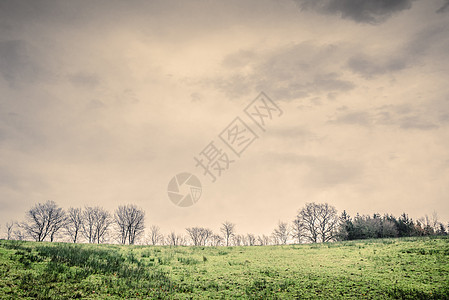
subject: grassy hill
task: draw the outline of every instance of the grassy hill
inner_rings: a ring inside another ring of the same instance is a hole
[[[389,239],[302,245],[235,247],[189,247],[101,245],[23,242],[0,240],[0,299],[34,298],[45,299],[89,298],[130,299],[152,298],[173,299],[316,299],[342,298],[350,299],[449,299],[449,237],[416,238]]]

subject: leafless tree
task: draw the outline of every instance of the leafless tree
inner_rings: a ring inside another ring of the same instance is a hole
[[[235,233],[235,224],[232,223],[228,221],[225,221],[220,229],[220,230],[223,234],[226,244],[226,246],[230,246],[230,243]]]
[[[396,227],[394,222],[390,220],[386,220],[386,219],[382,221],[382,228],[381,233],[382,231],[382,237],[397,237],[398,233],[398,231]]]
[[[295,242],[299,244],[300,244],[304,235],[304,226],[301,220],[297,218],[292,222],[292,228],[291,235]]]
[[[72,242],[75,243],[79,240],[80,232],[81,234],[83,220],[83,216],[81,208],[76,208],[70,207],[67,212],[67,220],[65,224],[65,228]]]
[[[200,227],[193,227],[189,228],[185,228],[188,233],[191,239],[194,246],[205,246],[208,240],[212,235],[213,234],[211,230],[206,228]]]
[[[151,225],[149,231],[150,229],[149,235],[147,241],[148,244],[152,245],[156,245],[162,243],[163,237],[163,235],[161,234],[159,226],[153,225]]]
[[[57,231],[62,227],[64,218],[64,212],[62,208],[58,207],[54,201],[48,201],[43,204],[39,203],[30,209],[26,213],[26,220],[20,224],[20,228],[21,226],[29,236],[36,241],[44,241],[49,235],[52,241]]]
[[[307,203],[305,207],[299,211],[297,218],[303,225],[305,235],[303,236],[311,242],[315,243],[320,241],[323,242],[328,242],[336,239],[337,235],[337,230],[339,223],[339,218],[337,215],[337,211],[334,207],[327,204],[328,203],[321,204],[311,203]]]
[[[115,226],[116,225],[120,235],[120,242],[125,245],[127,241],[129,245],[130,244],[134,244],[136,240],[136,237],[140,236],[143,233],[145,226],[144,227],[145,214],[143,210],[138,208],[134,205],[124,205],[118,207],[115,212],[114,217]]]
[[[284,244],[286,244],[288,240],[289,235],[289,231],[288,224],[284,222],[279,222],[277,227],[274,229],[273,236],[277,239],[279,243]]]
[[[53,220],[52,224],[50,228],[49,237],[50,237],[50,241],[53,242],[59,230],[65,226],[67,220],[65,211],[60,208],[54,210],[53,216]]]
[[[420,218],[421,221],[423,225],[424,234],[427,235],[433,235],[435,232],[433,226],[433,220],[426,214],[424,217]]]
[[[337,229],[339,225],[339,219],[336,208],[325,203],[321,205],[320,213],[318,219],[319,229],[318,231],[322,242],[328,242],[336,239],[338,233]]]
[[[301,222],[305,231],[305,236],[309,241],[314,243],[318,242],[318,221],[317,219],[319,214],[318,210],[318,206],[314,203],[307,203],[305,207],[301,210],[299,212],[296,218],[300,224]]]
[[[173,246],[179,246],[184,245],[184,239],[181,235],[177,234],[173,231],[167,236],[167,241],[168,245]]]
[[[175,232],[173,231],[166,236],[164,245],[175,246],[177,246],[177,236]]]
[[[99,207],[86,207],[82,212],[83,219],[82,226],[82,232],[85,237],[89,243],[99,243],[104,241],[109,228],[112,222],[109,212]]]
[[[96,242],[99,244],[104,242],[106,237],[106,235],[112,222],[112,220],[109,212],[103,209],[97,209],[95,215],[95,220],[96,218],[95,226],[95,230]]]
[[[177,237],[178,241],[178,245],[181,246],[186,246],[187,244],[187,240],[185,236],[180,234]]]
[[[264,235],[260,236],[258,236],[257,239],[258,243],[260,246],[264,246],[269,245],[270,239],[268,236]]]
[[[13,229],[13,228],[15,224],[15,223],[11,221],[12,222],[8,222],[5,224],[6,228],[7,240],[8,240],[12,239]]]
[[[439,230],[439,225],[440,223],[438,219],[438,215],[436,211],[433,211],[431,218],[431,222],[430,222],[432,227],[435,233],[436,232]]]
[[[222,245],[223,241],[223,237],[217,234],[213,234],[211,237],[210,241],[211,245],[216,247]]]
[[[248,247],[249,246],[254,246],[256,241],[255,235],[250,233],[248,233],[246,237]]]
[[[25,239],[25,235],[23,231],[19,228],[18,229],[14,231],[13,236],[14,234],[14,239],[17,240],[21,241]]]
[[[94,243],[96,239],[95,232],[95,209],[99,209],[98,207],[94,208],[95,207],[85,207],[83,211],[82,212],[82,233],[88,242],[89,243]]]
[[[271,234],[271,241],[273,245],[280,245],[281,243],[278,237],[279,236],[277,236],[273,234]]]
[[[244,236],[240,235],[234,235],[233,242],[234,240],[234,244],[235,246],[239,246],[243,245],[244,240]]]

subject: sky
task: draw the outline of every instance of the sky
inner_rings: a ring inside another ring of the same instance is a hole
[[[449,222],[449,34],[449,0],[333,0],[127,1],[17,1],[1,0],[0,5],[0,221],[23,220],[26,210],[36,204],[52,200],[62,207],[102,206],[112,212],[119,205],[134,204],[146,211],[146,225],[158,225],[165,234],[171,231],[185,233],[185,227],[202,226],[218,231],[221,223],[227,220],[236,224],[237,233],[270,234],[279,221],[290,222],[307,202],[328,203],[351,214],[391,213],[398,216],[405,211],[414,219],[437,212],[440,221]],[[193,206],[179,207],[168,198],[167,187],[174,175],[187,172],[201,181],[201,196]],[[220,137],[237,117],[257,136],[238,157]],[[224,157],[233,162],[213,180],[196,162],[211,142],[220,150],[222,167]],[[280,108],[268,117],[263,130],[244,112],[262,91]]]

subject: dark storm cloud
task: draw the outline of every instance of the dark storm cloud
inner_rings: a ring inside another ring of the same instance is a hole
[[[363,77],[370,78],[380,75],[386,74],[405,69],[407,65],[404,58],[396,57],[391,57],[384,59],[380,60],[363,54],[359,54],[349,59],[347,65],[350,70],[363,76]]]
[[[373,79],[378,76],[392,74],[431,62],[439,61],[440,65],[445,64],[447,54],[449,51],[449,45],[447,35],[447,23],[443,20],[437,20],[434,24],[427,26],[413,34],[404,44],[391,49],[386,53],[380,54],[368,53],[364,52],[363,48],[354,54],[348,53],[348,59],[345,67],[367,79]]]
[[[216,78],[212,80],[206,78],[205,83],[211,84],[225,93],[231,98],[257,90],[264,90],[276,99],[287,101],[323,93],[336,95],[353,89],[355,85],[346,79],[339,71],[341,59],[339,59],[344,50],[337,45],[315,45],[307,43],[297,44],[280,47],[265,55],[258,55],[251,51],[240,51],[226,56],[223,61],[223,65],[232,72],[230,76]],[[242,72],[244,67],[252,71]]]
[[[310,10],[326,14],[335,14],[339,15],[344,19],[350,19],[356,22],[363,23],[377,24],[383,22],[394,14],[412,7],[412,0],[295,0],[302,10]]]
[[[446,0],[442,7],[441,7],[435,12],[438,13],[443,13],[448,11],[449,9],[449,0]]]
[[[408,42],[405,47],[403,51],[404,55],[409,56],[408,60],[415,60],[421,58],[425,56],[431,56],[433,59],[436,56],[440,56],[445,59],[449,50],[449,46],[447,32],[447,24],[442,19],[442,22],[435,25],[431,25],[426,27],[413,36]]]

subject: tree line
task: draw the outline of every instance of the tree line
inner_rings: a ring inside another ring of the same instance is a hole
[[[326,203],[308,203],[299,210],[295,218],[290,223],[279,221],[271,234],[255,235],[251,233],[243,234],[238,234],[236,230],[236,224],[226,221],[222,223],[219,232],[214,232],[209,228],[197,226],[187,228],[184,234],[174,232],[164,235],[158,226],[152,224],[146,231],[145,224],[145,212],[135,205],[130,204],[118,206],[112,214],[99,206],[91,207],[62,209],[53,200],[45,203],[39,203],[26,211],[25,218],[23,222],[6,222],[5,227],[6,239],[45,241],[61,241],[77,243],[108,243],[182,246],[190,245],[197,246],[234,246],[277,245],[295,243],[316,243],[346,240],[436,235],[447,235],[447,226],[440,222],[436,213],[413,221],[405,212],[397,218],[390,214],[357,215],[350,217],[345,210],[339,215],[336,208]]]

